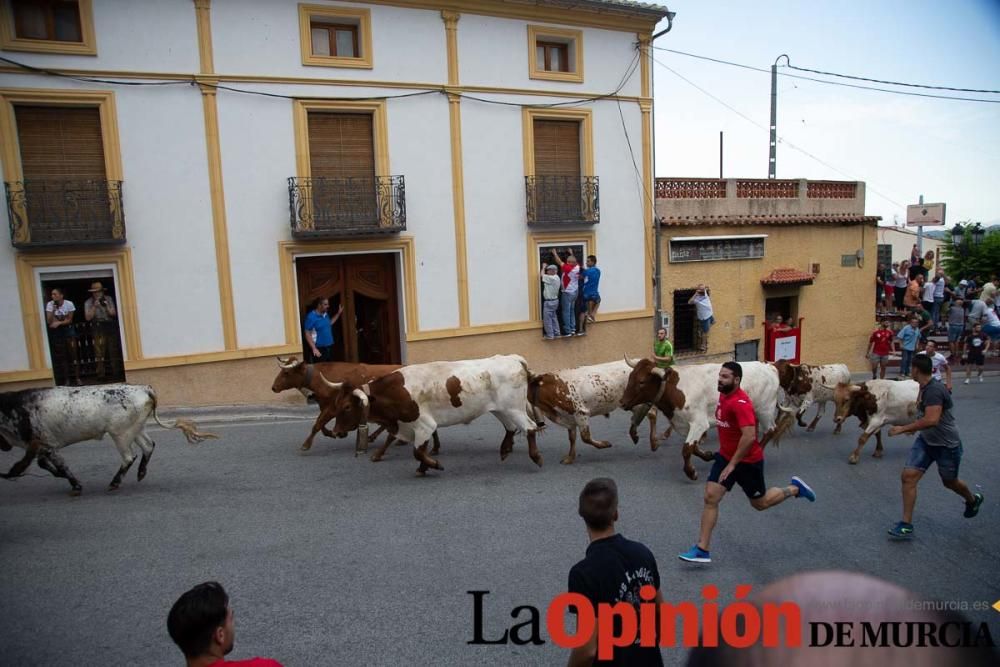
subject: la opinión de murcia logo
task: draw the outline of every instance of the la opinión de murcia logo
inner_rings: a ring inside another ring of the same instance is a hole
[[[735,648],[748,648],[752,646],[801,648],[806,647],[996,647],[987,623],[966,622],[886,621],[835,622],[811,621],[807,624],[808,644],[803,643],[804,628],[800,606],[793,601],[755,603],[747,601],[752,585],[736,585],[733,602],[720,607],[718,587],[711,585],[703,586],[701,602],[688,601],[655,603],[656,590],[651,584],[640,587],[638,604],[626,602],[592,604],[584,595],[563,592],[550,602],[545,612],[545,628],[552,642],[564,649],[582,647],[596,631],[598,660],[612,659],[615,649],[636,644],[643,647],[684,648],[729,646]],[[546,643],[541,634],[541,614],[537,606],[519,605],[508,614],[516,622],[500,631],[492,623],[487,637],[484,605],[490,590],[468,590],[467,594],[473,596],[473,639],[466,643],[473,645],[541,645]],[[576,613],[576,629],[567,628],[568,613]]]

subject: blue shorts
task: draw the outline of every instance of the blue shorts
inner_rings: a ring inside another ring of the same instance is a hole
[[[919,434],[914,441],[907,461],[904,467],[926,472],[932,463],[937,463],[939,475],[943,482],[957,479],[963,451],[961,443],[956,447],[952,448],[941,446],[928,445]]]
[[[583,297],[583,301],[586,303],[593,302],[597,304],[601,304],[601,298],[599,293],[584,293]]]
[[[948,343],[957,342],[961,337],[964,331],[964,325],[960,324],[948,324]]]
[[[710,316],[710,317],[704,320],[699,320],[699,323],[703,332],[708,333],[711,327],[715,322],[714,316]]]

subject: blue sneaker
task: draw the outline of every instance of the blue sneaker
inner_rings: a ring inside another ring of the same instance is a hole
[[[711,559],[709,551],[704,550],[695,544],[687,551],[678,555],[679,559],[687,562],[698,563],[711,563]]]
[[[798,497],[805,498],[814,503],[816,499],[816,495],[811,487],[798,477],[795,476],[791,478],[791,484],[798,488]]]
[[[892,528],[887,531],[892,538],[899,539],[909,539],[913,537],[914,528],[912,524],[900,521]]]

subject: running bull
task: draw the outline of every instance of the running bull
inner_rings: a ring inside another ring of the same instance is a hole
[[[154,390],[148,386],[113,384],[90,387],[60,387],[0,393],[0,448],[6,451],[15,446],[26,450],[25,456],[1,477],[9,479],[21,476],[36,457],[38,465],[56,477],[67,479],[72,487],[71,495],[78,495],[83,489],[57,451],[76,442],[101,439],[106,434],[110,436],[120,455],[122,464],[109,485],[109,490],[117,490],[124,476],[136,459],[133,444],[141,451],[141,458],[136,478],[141,481],[145,476],[155,445],[144,429],[150,416],[163,428],[180,429],[189,443],[216,438],[213,434],[199,432],[195,423],[179,419],[171,423],[164,423],[156,414],[157,399]]]
[[[873,456],[880,459],[883,455],[883,447],[881,437],[881,428],[886,425],[905,425],[916,419],[919,385],[916,381],[871,380],[859,385],[847,384],[827,387],[834,392],[836,408],[835,420],[839,425],[850,415],[858,418],[864,431],[858,440],[858,445],[849,458],[849,463],[854,464],[859,462],[862,449],[873,433],[876,438],[876,449]]]
[[[334,431],[339,433],[358,429],[361,440],[367,440],[367,428],[370,421],[386,427],[399,438],[412,443],[414,456],[419,462],[417,475],[424,475],[429,468],[443,470],[439,462],[427,454],[428,440],[439,427],[468,423],[487,413],[493,414],[503,425],[506,432],[500,451],[502,461],[512,452],[514,435],[519,431],[526,433],[530,457],[537,465],[542,466],[542,458],[537,448],[535,432],[539,425],[528,414],[527,391],[529,374],[525,360],[517,355],[497,355],[483,359],[410,365],[361,386],[347,382],[326,384],[340,392],[336,402]]]
[[[528,388],[528,398],[534,410],[555,423],[567,429],[570,447],[566,456],[560,462],[564,464],[572,464],[576,457],[576,437],[578,429],[584,442],[598,449],[610,447],[610,442],[592,439],[590,428],[590,417],[602,415],[607,416],[618,408],[628,382],[631,369],[625,360],[563,370],[530,377]],[[656,412],[651,410],[647,416],[650,422],[650,447],[653,452],[659,447],[655,436]],[[638,442],[637,425],[633,424],[629,432],[634,442]]]
[[[623,409],[632,410],[641,406],[653,406],[669,419],[673,427],[684,440],[682,451],[685,473],[689,479],[696,480],[698,475],[690,460],[692,453],[705,461],[712,461],[715,453],[703,451],[700,446],[715,418],[715,410],[718,403],[718,377],[721,364],[701,364],[661,369],[648,359],[632,360],[625,360],[632,369],[621,403]],[[741,387],[748,395],[753,403],[759,429],[763,432],[760,442],[762,447],[772,440],[777,444],[782,436],[791,426],[794,409],[779,404],[779,374],[773,365],[757,362],[742,362],[743,376]],[[642,411],[634,410],[633,424],[642,417]],[[778,420],[778,410],[786,413]]]
[[[820,419],[824,416],[827,402],[835,402],[834,391],[831,387],[842,383],[851,384],[851,372],[845,364],[812,365],[808,364],[791,364],[786,361],[780,361],[774,364],[778,371],[780,384],[792,404],[798,405],[796,419],[799,426],[806,427],[807,432],[813,432]],[[817,404],[816,415],[808,425],[801,418],[812,404]],[[837,422],[833,434],[841,433],[842,423]]]

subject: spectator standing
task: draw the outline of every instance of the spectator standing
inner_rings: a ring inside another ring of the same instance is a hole
[[[900,369],[900,379],[906,379],[910,374],[910,369],[912,358],[916,351],[918,342],[920,338],[919,317],[915,315],[912,315],[907,325],[900,329],[896,336],[896,340],[899,341],[901,354]]]
[[[961,355],[960,350],[961,340],[965,332],[966,316],[964,301],[961,297],[957,296],[952,301],[947,313],[948,339],[951,357],[953,361],[957,362]]]
[[[579,281],[580,267],[571,249],[568,249],[565,261],[560,258],[556,250],[551,251],[555,263],[559,266],[562,273],[562,284],[560,296],[560,311],[563,337],[572,336],[576,333],[576,320],[575,309],[576,301],[579,291]]]
[[[931,319],[930,312],[920,307],[913,309],[913,314],[916,315],[919,321],[920,344],[926,343],[932,331],[933,323]]]
[[[66,300],[62,289],[55,288],[51,290],[51,300],[46,304],[45,311],[53,362],[58,359],[62,370],[61,378],[57,378],[57,384],[71,384],[77,386],[81,384],[79,369],[77,334],[73,322],[76,309],[72,301]]]
[[[921,306],[921,300],[924,278],[919,274],[910,280],[906,289],[904,297],[904,307],[911,309]]]
[[[558,317],[559,299],[561,280],[557,274],[558,268],[555,264],[543,264],[541,277],[542,293],[543,339],[550,340],[557,338],[560,334],[560,330]]]
[[[918,258],[910,264],[908,275],[911,280],[915,279],[917,275],[922,275],[926,281],[928,274],[928,270],[924,265],[924,261],[922,258]]]
[[[911,249],[910,262],[911,266],[918,264],[921,260],[921,256],[918,244],[914,243]]]
[[[933,250],[928,250],[924,256],[923,262],[923,266],[927,273],[934,270],[935,265],[936,255]],[[927,275],[925,273],[925,278]]]
[[[934,308],[934,304],[935,284],[933,280],[925,280],[922,285],[921,305],[922,305],[924,309],[933,314]]]
[[[895,306],[895,288],[898,276],[898,263],[894,262],[890,268],[886,272],[884,276],[884,292],[885,296],[883,306],[886,311],[892,311]]]
[[[167,629],[171,638],[183,653],[188,667],[221,667],[227,665],[235,667],[282,667],[278,661],[258,657],[247,660],[229,661],[223,658],[233,650],[235,637],[234,611],[229,604],[228,594],[218,582],[205,582],[184,593],[171,607],[167,620]]]
[[[339,319],[343,312],[342,304],[331,321],[329,314],[329,298],[317,298],[314,307],[307,315],[304,325],[306,339],[312,353],[311,363],[326,362],[332,361],[332,348],[335,342],[332,326]]]
[[[947,359],[940,353],[937,350],[935,341],[928,341],[924,350],[918,353],[918,355],[925,355],[931,359],[932,365],[932,377],[939,382],[943,380],[948,391],[952,392],[952,372]],[[942,369],[944,373],[942,378]]]
[[[106,363],[114,358],[111,349],[111,342],[117,332],[115,319],[117,315],[116,305],[112,297],[106,293],[100,281],[94,281],[88,291],[91,295],[84,304],[84,312],[86,321],[91,322],[96,366],[96,375],[99,381],[105,378]],[[112,375],[117,375],[117,368],[112,368]]]
[[[963,452],[962,444],[952,411],[953,403],[951,395],[939,381],[932,378],[932,360],[923,356],[915,358],[913,377],[920,386],[917,401],[918,419],[910,424],[892,427],[889,431],[890,436],[918,432],[901,476],[902,486],[902,520],[889,530],[890,537],[901,539],[910,539],[914,531],[912,517],[917,495],[917,485],[931,464],[936,463],[941,481],[945,487],[962,497],[965,502],[964,518],[972,518],[976,516],[983,502],[983,495],[979,493],[973,494],[958,475]]]
[[[592,323],[596,321],[596,314],[601,302],[599,287],[601,276],[601,271],[597,266],[597,257],[594,255],[588,255],[586,262],[586,268],[583,269],[582,273],[584,281],[583,290],[583,300],[586,307],[586,319]]]
[[[671,341],[667,339],[667,330],[664,328],[660,328],[654,341],[653,346],[653,356],[657,367],[666,369],[673,365],[674,359],[674,350]]]
[[[908,284],[908,274],[909,264],[906,260],[900,263],[895,278],[895,287],[894,291],[895,307],[898,312],[904,309],[904,298]]]
[[[643,599],[640,591],[648,586],[654,594],[649,600],[658,605],[663,603],[660,578],[655,557],[646,546],[616,533],[615,524],[618,519],[618,491],[615,482],[609,478],[597,478],[587,483],[579,496],[578,513],[585,523],[589,541],[585,557],[571,568],[568,579],[568,592],[581,595],[589,600],[595,610],[600,605],[630,604],[634,607],[636,618],[640,615],[639,606]],[[633,644],[615,649],[612,660],[599,663],[613,665],[663,666],[662,656],[658,645],[642,646],[637,639]],[[597,664],[598,636],[596,627],[592,625],[590,637],[583,645],[573,649],[568,663],[570,667]]]
[[[876,308],[882,307],[885,296],[885,288],[886,284],[884,279],[885,267],[883,264],[878,264],[875,279],[875,296]]]
[[[940,322],[940,317],[947,287],[947,282],[944,270],[939,268],[936,272],[934,282],[932,318],[933,319],[935,328],[939,326]]]
[[[989,298],[985,300],[986,310],[983,319],[982,332],[990,338],[990,340],[995,342],[1000,340],[1000,315],[998,315],[993,298]]]
[[[894,334],[889,328],[889,324],[888,320],[882,320],[879,327],[870,336],[868,349],[867,353],[871,361],[872,375],[872,379],[880,378],[884,380],[886,372],[888,359],[892,349]]]
[[[577,336],[583,336],[587,334],[588,323],[587,314],[587,306],[583,296],[585,285],[585,281],[583,273],[585,269],[581,269],[579,273],[578,284],[578,297],[575,302],[576,333]]]
[[[982,324],[988,309],[987,304],[982,300],[974,297],[969,307],[968,318],[968,325]]]
[[[702,283],[697,286],[695,293],[689,300],[688,304],[694,304],[696,308],[696,317],[698,321],[698,326],[697,330],[699,343],[699,351],[706,352],[708,348],[709,340],[709,331],[715,322],[713,309],[710,298],[710,288],[706,285]]]
[[[997,281],[997,276],[992,273],[990,281],[985,283],[982,287],[979,293],[979,298],[984,301],[990,298],[996,301],[996,297],[998,289],[996,285]]]
[[[963,345],[966,352],[965,375],[964,385],[970,383],[972,367],[974,364],[978,369],[977,374],[979,382],[983,383],[983,368],[985,361],[985,354],[989,351],[991,344],[990,339],[982,333],[981,325],[977,324],[972,327],[970,332],[963,338]]]

